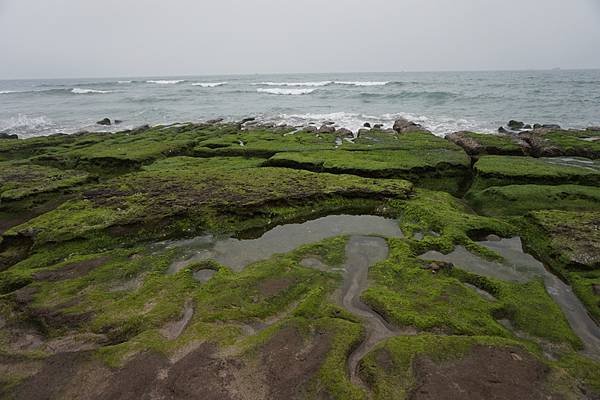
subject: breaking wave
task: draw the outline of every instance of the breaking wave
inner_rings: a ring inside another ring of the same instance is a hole
[[[313,93],[316,89],[292,89],[274,88],[270,89],[260,88],[256,92],[277,95],[304,95]]]
[[[71,93],[78,94],[105,94],[113,92],[111,91],[101,90],[89,89],[73,88],[71,91]]]
[[[155,84],[160,84],[164,85],[171,84],[178,84],[186,81],[184,80],[147,80],[146,83]]]
[[[227,84],[229,82],[199,82],[197,83],[192,83],[192,86],[199,86],[205,88],[212,88],[222,86]]]

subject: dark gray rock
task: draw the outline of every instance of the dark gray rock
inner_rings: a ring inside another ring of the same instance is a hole
[[[0,132],[0,139],[18,139],[18,135],[14,134],[9,134],[4,132]]]
[[[105,118],[101,120],[96,122],[96,124],[100,125],[107,126],[111,125],[111,120],[109,118]]]
[[[117,119],[115,119],[114,122],[114,124],[120,124],[124,121]]]
[[[532,129],[532,126],[529,124],[525,124],[522,129],[526,129],[528,130]]]
[[[365,122],[363,125],[363,127],[367,128],[371,128],[371,124],[369,122]]]
[[[383,128],[383,124],[377,124],[373,125],[373,127],[374,129],[378,129],[379,130]]]
[[[239,124],[242,125],[248,122],[254,121],[257,119],[254,117],[247,117],[249,118],[245,118],[240,121]]]
[[[335,133],[336,130],[334,126],[325,124],[319,128],[318,133]]]
[[[399,118],[401,119],[396,120],[393,127],[394,130],[399,133],[422,132],[428,132],[420,125],[415,123],[404,118]]]
[[[547,129],[561,129],[560,125],[554,124],[544,124],[540,127],[542,128]]]
[[[338,137],[344,137],[353,138],[354,136],[352,131],[348,129],[344,128],[341,128],[337,130],[336,133]]]
[[[498,128],[498,132],[504,134],[510,133],[509,132],[509,131],[503,127],[499,127],[501,128]]]
[[[310,125],[303,128],[302,131],[308,133],[317,133],[318,130],[316,126],[315,126]]]
[[[523,129],[524,125],[525,126],[524,122],[514,120],[510,120],[507,125],[510,129],[514,130],[518,130]]]
[[[205,122],[208,124],[216,124],[224,121],[224,119],[222,118],[214,118],[216,119],[211,119]]]
[[[542,128],[542,125],[538,123],[536,123],[533,125],[533,129],[538,129]]]

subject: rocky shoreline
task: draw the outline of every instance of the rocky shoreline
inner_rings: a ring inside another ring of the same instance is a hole
[[[511,121],[496,135],[459,131],[441,139],[414,122],[399,118],[390,130],[369,121],[358,133],[329,124],[301,127],[265,125],[249,118],[233,123],[220,120],[138,128],[114,133],[87,132],[23,139],[0,135],[0,397],[11,399],[119,399],[142,398],[173,399],[390,399],[454,398],[458,386],[475,398],[592,399],[600,397],[600,350],[592,339],[600,317],[600,128],[577,130]],[[595,323],[586,321],[589,337],[578,336],[580,320],[558,305],[540,277],[523,268],[523,279],[507,279],[492,272],[513,267],[506,254],[528,262],[535,258],[577,296],[573,298]],[[451,254],[459,250],[464,258],[454,264],[427,259],[426,254]],[[491,272],[466,265],[475,258]],[[352,302],[338,299],[347,291]],[[382,231],[392,218],[394,227]],[[102,125],[118,123],[105,118]],[[373,260],[364,255],[375,250]]]

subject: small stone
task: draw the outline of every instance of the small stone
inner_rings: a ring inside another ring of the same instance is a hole
[[[523,129],[528,130],[532,129],[532,126],[529,124],[527,124],[523,126]]]
[[[367,128],[371,128],[371,124],[369,122],[365,122],[363,125],[363,127]]]
[[[105,118],[101,120],[96,122],[96,124],[101,125],[107,126],[111,125],[111,120],[109,118]]]
[[[383,128],[383,124],[376,124],[372,127],[375,129],[379,130]]]
[[[302,131],[308,133],[316,133],[318,130],[316,126],[310,125],[303,128]]]

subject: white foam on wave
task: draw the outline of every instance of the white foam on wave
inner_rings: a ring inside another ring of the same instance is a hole
[[[421,125],[436,135],[442,137],[450,133],[463,130],[474,130],[484,133],[493,133],[485,123],[472,120],[451,118],[449,117],[430,117],[407,113],[391,113],[376,115],[371,115],[362,113],[344,112],[333,112],[320,114],[316,113],[296,114],[280,114],[276,116],[262,118],[263,121],[279,125],[284,124],[298,127],[312,125],[319,126],[326,122],[334,122],[335,126],[339,128],[343,127],[356,132],[363,127],[364,123],[368,121],[371,125],[378,124],[382,124],[384,129],[392,128],[395,121],[400,118],[405,118]]]
[[[37,135],[42,132],[46,131],[54,126],[54,123],[45,116],[32,117],[27,115],[20,114],[15,117],[0,120],[0,132],[15,133],[21,136],[26,136]]]
[[[111,91],[101,90],[89,89],[73,88],[71,91],[71,93],[78,94],[104,94],[111,93]]]
[[[169,84],[176,84],[181,83],[186,81],[184,80],[149,80],[145,83],[158,84],[166,85]]]
[[[259,88],[256,92],[277,95],[305,95],[313,93],[316,89],[291,89],[277,88],[267,89],[263,88]]]
[[[129,84],[133,82],[130,80],[121,80],[123,81],[119,81],[116,83],[121,84]]]
[[[17,93],[17,91],[7,90],[2,90],[4,91],[0,91],[0,94],[8,94]]]
[[[319,81],[317,82],[266,82],[254,83],[251,85],[268,86],[274,86],[295,87],[321,87],[329,85],[333,83],[333,81]]]
[[[389,81],[334,81],[334,83],[339,85],[358,86],[364,87],[371,86],[384,86],[390,83]]]
[[[192,86],[199,86],[205,88],[212,88],[222,86],[227,84],[229,82],[199,82],[197,83],[192,83]]]

